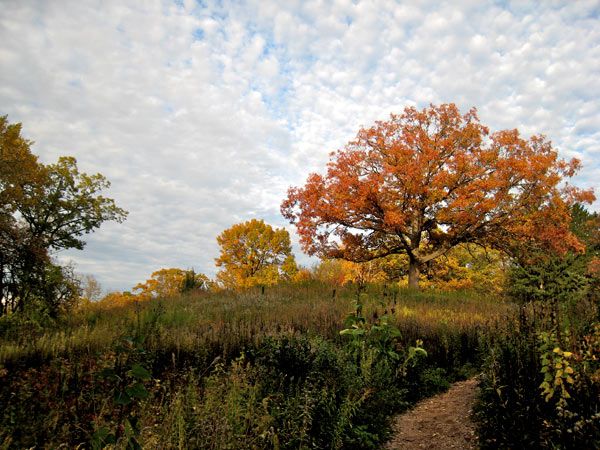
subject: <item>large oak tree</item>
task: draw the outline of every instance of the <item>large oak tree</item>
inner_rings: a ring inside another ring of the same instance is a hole
[[[392,114],[388,121],[376,122],[374,126],[360,130],[355,140],[331,155],[326,175],[311,173],[304,187],[291,187],[281,207],[282,214],[297,227],[303,248],[308,254],[359,261],[366,261],[394,254],[407,254],[409,261],[409,286],[418,287],[419,271],[423,264],[442,255],[460,243],[477,243],[510,252],[523,243],[540,242],[559,252],[583,247],[569,229],[570,216],[569,207],[574,201],[591,202],[594,198],[592,191],[583,191],[563,182],[579,169],[579,160],[564,161],[558,158],[557,152],[544,136],[537,135],[525,140],[516,130],[503,130],[492,133],[480,122],[474,108],[463,115],[453,103],[422,109],[406,108],[401,116]]]

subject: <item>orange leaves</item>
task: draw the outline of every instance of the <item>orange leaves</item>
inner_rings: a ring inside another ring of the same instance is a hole
[[[133,289],[137,296],[141,300],[147,300],[153,298],[167,298],[180,294],[183,281],[185,279],[186,271],[176,268],[163,269],[153,272],[148,280],[135,286]]]
[[[304,250],[324,257],[340,256],[339,242],[344,241],[344,257],[355,255],[363,260],[403,251],[418,264],[430,255],[437,255],[462,242],[479,242],[506,249],[518,239],[541,240],[552,246],[578,248],[577,241],[568,229],[568,206],[575,201],[593,201],[593,193],[568,186],[560,187],[564,178],[572,176],[580,166],[578,161],[565,162],[559,159],[550,142],[540,135],[526,140],[515,130],[504,130],[489,134],[488,128],[480,124],[474,108],[462,116],[454,104],[445,104],[420,110],[407,107],[401,115],[391,115],[388,121],[377,122],[370,128],[360,130],[355,140],[331,155],[325,176],[312,174],[304,187],[291,188],[281,207],[283,215],[298,228]],[[426,242],[428,252],[418,248]]]
[[[403,214],[396,210],[390,209],[384,211],[384,225],[385,225],[393,229],[394,227],[403,228],[406,224],[406,218]]]
[[[100,305],[108,307],[116,307],[125,306],[134,302],[141,301],[146,301],[159,298],[164,299],[175,297],[183,293],[193,290],[206,290],[212,287],[212,283],[206,275],[200,273],[196,273],[192,270],[185,270],[177,268],[163,268],[152,273],[149,279],[142,283],[138,283],[133,289],[134,293],[128,292],[113,292],[108,294],[100,301]]]

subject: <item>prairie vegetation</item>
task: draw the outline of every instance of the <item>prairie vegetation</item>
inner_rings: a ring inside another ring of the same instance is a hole
[[[4,321],[0,346],[1,404],[0,440],[6,448],[75,446],[80,445],[155,448],[377,448],[388,438],[390,418],[421,398],[445,390],[451,382],[483,371],[482,394],[477,413],[483,444],[491,448],[522,445],[525,441],[541,447],[560,442],[566,449],[598,442],[598,327],[593,325],[595,303],[591,297],[555,310],[540,304],[523,307],[501,298],[467,291],[446,292],[402,290],[385,284],[335,286],[317,281],[240,291],[204,292],[132,303],[117,308],[99,303],[86,304],[48,329],[39,329],[29,324]],[[545,359],[550,357],[554,368],[558,356],[570,364],[573,381],[557,387],[550,399],[540,390],[545,374],[541,372]],[[558,337],[550,331],[558,320],[569,332]]]
[[[444,294],[401,290],[385,285],[335,287],[329,284],[312,282],[236,292],[200,293],[106,308],[100,303],[82,307],[52,329],[24,331],[23,324],[3,324],[0,360],[3,368],[1,398],[5,406],[1,418],[2,439],[9,447],[70,445],[97,442],[100,447],[116,439],[123,447],[134,440],[144,447],[252,448],[261,447],[371,448],[381,444],[387,436],[390,415],[405,408],[422,397],[446,388],[450,381],[473,374],[480,361],[478,349],[487,329],[494,323],[515,315],[515,305],[498,300],[486,301],[467,293]],[[134,377],[136,368],[143,376],[139,381]],[[362,333],[339,333],[345,329]],[[126,404],[123,393],[130,397]]]
[[[288,232],[258,220],[232,225],[217,238],[221,250],[216,281],[193,271],[167,267],[156,271],[131,291],[109,293],[97,302],[101,290],[93,277],[86,277],[83,290],[70,268],[57,265],[50,252],[85,246],[82,236],[110,220],[123,221],[127,213],[99,192],[110,184],[103,176],[79,173],[73,158],[62,158],[54,165],[39,164],[17,126],[0,117],[0,201],[0,448],[44,448],[377,449],[389,438],[391,417],[421,399],[447,389],[452,382],[479,374],[480,393],[475,415],[483,448],[596,448],[600,446],[600,217],[576,202],[593,202],[594,194],[562,183],[579,169],[578,160],[562,161],[545,137],[521,138],[516,131],[489,132],[473,110],[461,116],[453,104],[418,111],[413,108],[359,133],[356,141],[331,156],[326,176],[311,174],[305,187],[291,188],[282,205],[282,214],[298,228],[304,250],[323,259],[312,269],[297,266]]]

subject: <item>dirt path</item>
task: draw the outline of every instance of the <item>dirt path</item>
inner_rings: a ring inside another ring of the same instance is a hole
[[[395,435],[385,448],[389,450],[409,450],[425,448],[429,450],[443,450],[450,449],[473,450],[478,448],[474,425],[470,418],[471,409],[477,394],[477,379],[471,379],[466,381],[455,383],[446,393],[424,400],[416,405],[415,408],[397,417],[394,424]]]

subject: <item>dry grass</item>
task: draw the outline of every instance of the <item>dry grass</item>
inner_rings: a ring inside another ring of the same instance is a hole
[[[354,310],[358,294],[355,285],[341,288],[319,283],[308,283],[295,285],[282,285],[264,290],[252,289],[241,292],[206,293],[137,303],[117,308],[106,308],[99,304],[93,304],[73,313],[66,321],[42,333],[12,332],[0,340],[0,365],[9,365],[18,361],[44,361],[61,356],[91,354],[108,348],[124,336],[140,332],[147,334],[147,345],[152,349],[179,353],[193,352],[211,345],[228,354],[248,344],[257,343],[266,337],[293,333],[318,335],[330,339],[337,339],[345,317]],[[477,328],[514,312],[514,305],[496,298],[490,299],[466,292],[453,293],[415,292],[374,285],[361,294],[364,314],[368,319],[388,315],[410,339],[438,332],[440,328],[461,331]]]

